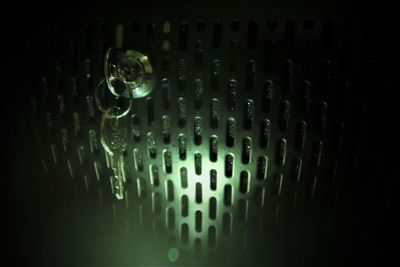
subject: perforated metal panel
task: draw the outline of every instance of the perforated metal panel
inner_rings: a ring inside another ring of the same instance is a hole
[[[18,93],[25,94],[28,108],[20,112],[20,133],[27,133],[36,162],[40,162],[45,182],[67,202],[88,214],[101,229],[128,236],[133,243],[152,237],[163,248],[153,247],[144,241],[138,244],[153,252],[158,261],[166,264],[168,248],[177,247],[181,254],[177,263],[228,263],[247,264],[272,260],[282,263],[296,262],[300,264],[329,262],[330,243],[337,233],[334,227],[339,206],[346,202],[346,188],[352,183],[358,184],[381,148],[374,145],[380,138],[379,119],[384,106],[385,93],[378,94],[377,90],[386,90],[387,84],[382,77],[384,60],[379,53],[384,41],[381,25],[362,22],[302,19],[213,20],[193,20],[189,18],[185,21],[167,20],[124,22],[123,45],[149,55],[157,76],[157,86],[148,98],[135,100],[126,125],[130,133],[124,158],[127,180],[125,201],[117,201],[112,195],[105,153],[100,143],[99,124],[101,115],[93,100],[94,89],[102,78],[102,59],[107,48],[115,44],[115,23],[53,24],[26,26],[21,52],[34,48],[37,53],[26,53],[28,79],[18,78]],[[121,262],[145,263],[154,261],[151,256],[136,256],[132,259],[123,258]],[[114,242],[115,247],[123,244],[125,252],[130,243]]]

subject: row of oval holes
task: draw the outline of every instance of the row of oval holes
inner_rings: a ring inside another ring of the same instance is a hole
[[[306,124],[303,120],[297,126],[294,144],[295,149],[299,150],[303,149],[305,142]],[[241,160],[243,164],[249,164],[251,160],[252,146],[252,140],[249,136],[242,139],[242,153]],[[265,149],[269,146],[270,138],[270,123],[268,119],[263,121],[260,137],[260,147]],[[279,140],[277,149],[276,162],[277,165],[284,165],[286,156],[287,143],[286,139],[283,138]],[[218,159],[218,137],[214,135],[209,138],[209,158],[211,162],[216,162]],[[226,147],[233,147],[235,140],[235,132],[234,119],[228,120],[226,142]],[[180,134],[178,137],[178,152],[180,160],[186,160],[187,156],[186,147],[187,140],[184,134]],[[150,132],[148,133],[147,148],[149,157],[155,159],[157,155],[155,138],[154,133]],[[172,153],[167,149],[163,151],[164,169],[166,173],[172,173]],[[135,148],[133,152],[135,168],[139,171],[143,171],[143,157],[139,149]],[[234,159],[232,153],[225,156],[226,176],[231,177],[231,171]],[[194,154],[195,170],[196,174],[201,175],[202,156],[201,153],[197,152]],[[201,144],[201,131],[195,131],[194,138],[194,142],[197,146]]]
[[[260,156],[257,161],[257,179],[262,180],[266,179],[268,164],[268,160],[267,156]],[[231,178],[233,176],[234,166],[234,154],[227,154],[225,158],[225,177]],[[152,182],[154,186],[159,186],[159,169],[157,165],[151,165],[150,169],[150,173],[152,178]],[[194,156],[195,158],[194,162],[195,164],[195,175],[202,175],[202,170],[201,153],[196,152]],[[171,153],[168,151],[163,151],[169,155],[164,155],[166,159],[164,163],[165,171],[167,173],[172,173],[172,162]],[[184,166],[180,169],[180,173],[182,178],[182,186],[184,189],[187,185],[187,182],[183,182],[187,180],[187,170]],[[139,150],[134,148],[135,166],[139,171],[143,171],[143,163],[141,162],[138,168],[137,151]],[[216,170],[211,170],[210,174],[211,180],[216,179],[217,174]],[[246,177],[242,173],[241,176]],[[285,159],[282,159],[283,164]],[[245,164],[249,163],[247,160]],[[285,157],[285,155],[282,156]]]
[[[259,30],[259,23],[255,20],[248,22],[247,33],[247,45],[249,49],[255,49]],[[212,28],[212,46],[214,49],[221,46],[223,27],[223,23],[220,21],[214,21]],[[189,37],[189,23],[182,21],[179,26],[179,49],[185,52]],[[284,26],[284,34],[286,43],[290,45],[294,43],[296,24],[293,20],[286,20]],[[332,38],[333,28],[333,23],[327,19],[323,25],[324,43],[330,43]],[[87,24],[85,28],[85,41],[87,50],[91,50],[93,46],[92,42],[94,35],[93,27],[91,24]],[[155,27],[156,23],[148,22],[146,31],[148,40],[154,41],[156,32]],[[268,19],[265,24],[265,28],[272,33],[276,31],[278,25],[276,21],[272,19]],[[303,29],[310,32],[315,28],[315,22],[311,19],[304,19]],[[230,29],[235,33],[239,31],[240,27],[240,23],[237,19],[230,23]],[[198,32],[201,33],[205,31],[206,25],[205,21],[198,21],[195,27]],[[171,27],[171,22],[165,21],[162,27],[162,32],[166,34],[170,33]],[[136,21],[130,24],[130,29],[132,33],[140,32],[140,25]],[[107,23],[102,23],[100,26],[100,32],[106,34],[109,32]],[[72,31],[73,33],[77,32],[76,26],[72,25]],[[58,33],[60,31],[59,27],[55,29]],[[121,27],[120,23],[117,27]]]
[[[223,204],[228,207],[232,205],[232,198],[233,194],[232,190],[233,186],[227,183],[224,187],[224,191]],[[242,174],[240,179],[239,192],[244,194],[248,192],[249,175],[245,170]],[[152,196],[153,196],[153,210],[156,215],[160,212],[161,196],[159,192],[154,192]],[[202,192],[202,184],[198,182],[195,185],[195,202],[200,205],[203,201]],[[255,190],[255,200],[258,206],[262,206],[263,202],[263,198],[264,190],[261,186],[257,186]],[[142,178],[138,178],[138,191],[140,197],[145,198],[147,194],[145,182]],[[168,179],[166,192],[168,201],[174,201],[174,192],[173,182]],[[181,199],[182,203],[182,216],[185,217],[188,215],[188,197],[184,194]],[[275,194],[280,194],[279,190],[283,179],[282,175],[278,175],[275,180],[275,184],[273,192]],[[210,200],[210,218],[215,219],[216,200],[213,196]],[[212,185],[212,190],[216,191],[216,182],[214,179],[214,185]]]
[[[293,104],[285,99],[279,102],[279,126],[282,131],[287,130],[289,115],[293,105],[295,106],[296,111],[303,112],[311,111],[312,105],[312,91],[310,82],[304,81],[300,89],[297,101]],[[244,114],[243,129],[250,130],[254,124],[254,115],[256,111],[256,105],[252,99],[247,99],[244,103],[243,108]],[[219,115],[221,108],[221,104],[219,98],[212,98],[210,104],[209,115],[210,127],[214,129],[218,127],[219,121]],[[266,81],[263,90],[263,94],[261,98],[262,104],[262,111],[267,112],[272,110],[272,98],[273,90],[271,81]],[[179,128],[185,127],[187,122],[187,102],[185,98],[181,97],[177,99],[177,120]],[[227,107],[228,111],[236,111],[237,101],[237,85],[228,87],[227,98]],[[147,108],[147,124],[150,126],[154,125],[155,117],[155,100],[149,96],[146,100]],[[328,106],[327,102],[323,101],[317,104],[317,117],[321,117],[325,119]],[[168,92],[164,90],[163,93],[161,106],[165,109],[170,108],[170,102]],[[194,97],[194,105],[196,109],[201,109],[203,91],[201,94],[195,93]],[[346,88],[339,88],[337,94],[338,104],[343,105],[340,101],[344,101],[345,93]],[[133,125],[140,125],[140,118],[138,114],[132,114],[131,119]],[[194,120],[194,126],[201,131],[201,124],[202,118],[197,115]],[[163,125],[169,125],[170,121],[169,116],[165,115],[162,118]],[[289,93],[290,87],[290,81],[285,83],[285,88],[282,84],[282,90]],[[235,124],[234,118],[230,118],[227,123]],[[232,79],[230,83],[234,84]]]
[[[241,161],[244,164],[249,164],[251,161],[252,145],[251,138],[247,137],[243,139],[243,145]],[[210,141],[209,158],[211,162],[217,162],[218,152],[218,140],[216,136],[211,136]],[[282,139],[278,144],[277,157],[276,161],[277,165],[284,165],[285,161],[286,153],[286,140]],[[144,167],[143,157],[139,149],[135,148],[133,151],[134,163],[135,169],[138,171],[143,171]],[[166,173],[172,173],[172,152],[166,149],[163,151],[164,171]],[[225,173],[226,177],[232,177],[234,160],[234,155],[230,153],[225,156]],[[196,175],[202,175],[202,154],[199,152],[194,152],[194,163],[195,171]],[[186,153],[186,142],[183,146],[181,142],[178,149],[179,155],[180,160],[186,160],[187,156]],[[156,158],[156,148],[147,149],[151,158]],[[267,160],[265,160],[263,165],[267,165]],[[158,173],[158,170],[153,170],[153,171]],[[265,168],[268,166],[260,166],[261,167]],[[263,162],[259,160],[259,164]]]
[[[275,160],[276,166],[283,166],[286,162],[287,144],[286,140],[283,138],[279,140],[276,150]],[[323,142],[321,141],[316,141],[312,144],[312,148],[310,153],[311,163],[312,167],[318,167],[320,164]],[[260,156],[257,160],[257,178],[263,181],[266,177],[266,173],[268,166],[268,160],[267,156]],[[242,164],[249,164],[251,161],[251,155],[252,151],[251,146],[251,138],[245,138],[243,143],[242,160]],[[163,152],[163,172],[170,174],[173,172],[172,152],[166,149]],[[229,178],[233,176],[234,168],[234,155],[230,153],[225,156],[225,162],[224,166],[225,172],[225,176]],[[143,157],[139,149],[135,148],[133,151],[134,165],[136,170],[140,172],[144,171],[144,162]],[[196,175],[202,175],[202,154],[199,152],[194,152],[194,170]],[[217,162],[217,144],[210,144],[210,162]],[[158,180],[159,172],[158,166],[154,165],[150,171],[155,180]],[[179,152],[181,155],[184,153],[186,155],[186,150],[183,152],[179,146]],[[183,158],[179,157],[186,160],[186,156]],[[157,186],[157,182],[153,183]],[[182,176],[182,169],[181,174]]]
[[[276,30],[278,25],[276,21],[277,20],[269,19],[265,23],[265,28],[272,32]],[[303,26],[305,30],[314,30],[315,23],[312,19],[308,18],[304,20]],[[253,32],[257,31],[258,27],[257,21],[253,20],[248,22],[248,32]],[[240,28],[240,24],[239,20],[233,20],[230,24],[230,28],[233,32],[237,32]],[[200,19],[196,24],[195,28],[199,32],[203,32],[206,27],[206,23]],[[130,28],[133,33],[140,32],[140,24],[137,22],[132,22]],[[295,26],[295,22],[289,20],[285,21],[285,28],[289,30]],[[167,21],[163,25],[163,33],[169,33],[171,23]],[[221,21],[214,21],[213,25],[214,31],[218,31],[218,28],[223,26]],[[154,32],[154,23],[147,23],[147,32]],[[185,22],[181,22],[180,31],[184,31],[189,25]],[[103,23],[100,27],[102,32],[106,33],[108,32],[107,25]],[[326,21],[324,25],[330,25],[330,21]]]
[[[221,230],[223,235],[227,236],[227,235],[231,234],[232,228],[232,214],[228,212],[224,212],[222,215],[222,226]],[[168,207],[166,215],[166,226],[168,230],[173,230],[176,225],[176,216],[175,211],[172,207]],[[238,218],[239,222],[245,222],[247,218],[247,201],[243,199],[238,199]],[[203,231],[203,214],[201,210],[196,210],[194,214],[194,228],[195,232],[200,233]],[[214,247],[216,243],[216,228],[213,224],[208,227],[208,243],[210,247]],[[181,235],[181,242],[184,244],[188,244],[189,236],[189,225],[186,223],[182,223],[180,227]],[[217,207],[216,198],[210,198],[209,215],[209,219],[215,220],[217,211],[216,212]],[[187,217],[188,207],[188,196],[182,196],[182,210],[181,212],[183,217]],[[160,208],[157,208],[156,214],[160,214]]]
[[[222,235],[229,235],[231,232],[231,227],[232,221],[230,213],[224,213],[222,217]],[[212,225],[208,227],[208,243],[209,247],[215,247],[216,243],[216,227]],[[184,245],[188,244],[189,238],[189,227],[187,223],[183,223],[181,226],[181,241]],[[202,215],[201,211],[196,211],[195,216],[195,232],[202,232]],[[170,208],[168,211],[168,215],[167,223],[169,219],[174,221],[168,224],[169,229],[173,229],[175,223],[173,218],[174,216],[174,210]]]
[[[239,192],[243,193],[243,194],[248,192],[249,188],[248,188],[250,176],[248,171],[242,171],[240,175],[240,181]],[[231,185],[227,184],[224,189],[224,203],[226,206],[230,206],[232,200],[231,196],[232,192],[232,188]],[[166,189],[167,201],[174,201],[174,192],[173,182],[168,179]],[[217,188],[217,171],[213,169],[210,172],[210,189],[215,192]],[[198,203],[202,203],[202,183],[196,183],[195,188],[195,201]],[[188,185],[187,172],[185,167],[181,167],[181,185],[183,189],[187,189]],[[152,174],[151,177],[151,181],[154,186],[159,186],[159,177]],[[143,192],[144,185],[142,180],[139,180],[139,193]]]

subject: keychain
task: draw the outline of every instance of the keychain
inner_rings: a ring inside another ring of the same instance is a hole
[[[137,51],[131,50],[123,50],[110,48],[105,55],[104,64],[105,79],[100,82],[95,91],[95,100],[98,107],[102,114],[100,126],[101,143],[106,153],[109,165],[113,172],[111,179],[112,190],[117,199],[124,199],[124,185],[126,181],[124,167],[123,152],[127,145],[126,141],[127,137],[127,127],[128,123],[127,118],[132,106],[132,99],[142,98],[150,94],[154,87],[155,83],[155,76],[148,57]],[[101,98],[101,96],[106,96],[109,91],[112,95],[110,100],[110,96]]]

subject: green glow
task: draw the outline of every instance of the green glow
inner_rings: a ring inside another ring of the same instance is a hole
[[[176,248],[170,248],[168,252],[168,257],[169,261],[174,262],[176,262],[179,258],[179,250]]]

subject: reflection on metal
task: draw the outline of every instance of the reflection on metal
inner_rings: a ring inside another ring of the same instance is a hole
[[[314,227],[313,221],[319,211],[331,211],[318,206],[321,197],[328,199],[331,195],[332,182],[346,184],[343,174],[349,166],[356,172],[363,155],[363,146],[352,144],[353,138],[369,131],[352,132],[352,128],[362,127],[352,122],[362,115],[347,116],[349,109],[356,101],[347,82],[340,82],[343,77],[332,72],[327,80],[321,78],[317,67],[311,76],[301,73],[303,58],[300,50],[293,55],[283,46],[282,27],[268,21],[265,35],[254,36],[255,24],[251,22],[252,33],[247,44],[258,53],[242,51],[246,46],[241,38],[246,28],[237,21],[232,24],[232,32],[221,22],[193,25],[186,21],[178,30],[172,22],[152,33],[160,41],[152,52],[138,34],[135,38],[141,48],[157,56],[157,61],[150,62],[148,57],[136,51],[111,48],[107,51],[104,63],[105,78],[96,89],[94,100],[87,96],[86,87],[81,86],[86,78],[101,79],[95,64],[90,64],[82,76],[70,71],[70,66],[61,65],[70,89],[60,92],[50,86],[54,83],[52,77],[43,77],[41,85],[43,97],[31,102],[32,108],[44,118],[44,130],[39,134],[48,137],[47,153],[42,162],[45,171],[49,176],[64,172],[68,182],[92,192],[101,204],[98,209],[106,212],[108,205],[113,205],[120,228],[129,223],[131,233],[147,228],[158,233],[163,232],[169,243],[164,253],[165,260],[181,263],[184,258],[196,249],[200,249],[206,259],[209,251],[220,250],[232,256],[239,246],[255,248],[248,240],[253,240],[260,251],[266,252],[265,246],[272,236],[276,236],[290,228],[290,237],[301,234],[305,226]],[[331,90],[327,96],[317,89],[323,79],[325,83],[336,79],[343,89]],[[115,171],[113,191],[126,201],[114,201],[108,177]],[[161,78],[160,93],[149,96],[155,85],[154,71]],[[115,160],[112,149],[105,153],[101,148],[100,139],[103,145],[113,146],[119,157]],[[106,119],[111,128],[98,131],[99,122]],[[168,53],[170,65],[164,65],[160,53]],[[92,109],[92,100],[96,103],[102,113]],[[105,41],[109,37],[98,35],[97,39]],[[126,143],[126,149],[121,149],[119,142]],[[119,170],[107,170],[106,166],[119,168]],[[181,43],[173,43],[177,34]],[[51,102],[56,102],[56,107],[52,110]],[[296,36],[303,33],[296,28]],[[165,236],[152,233],[160,239]],[[83,58],[81,64],[90,63]],[[197,59],[203,64],[194,64]],[[138,102],[137,97],[146,97]],[[197,36],[200,42],[191,38]]]
[[[155,83],[155,75],[153,71],[153,68],[147,56],[137,51],[131,50],[122,50],[111,48],[107,51],[104,60],[104,67],[105,77],[109,90],[116,96],[120,96],[133,99],[145,97],[153,90]]]

